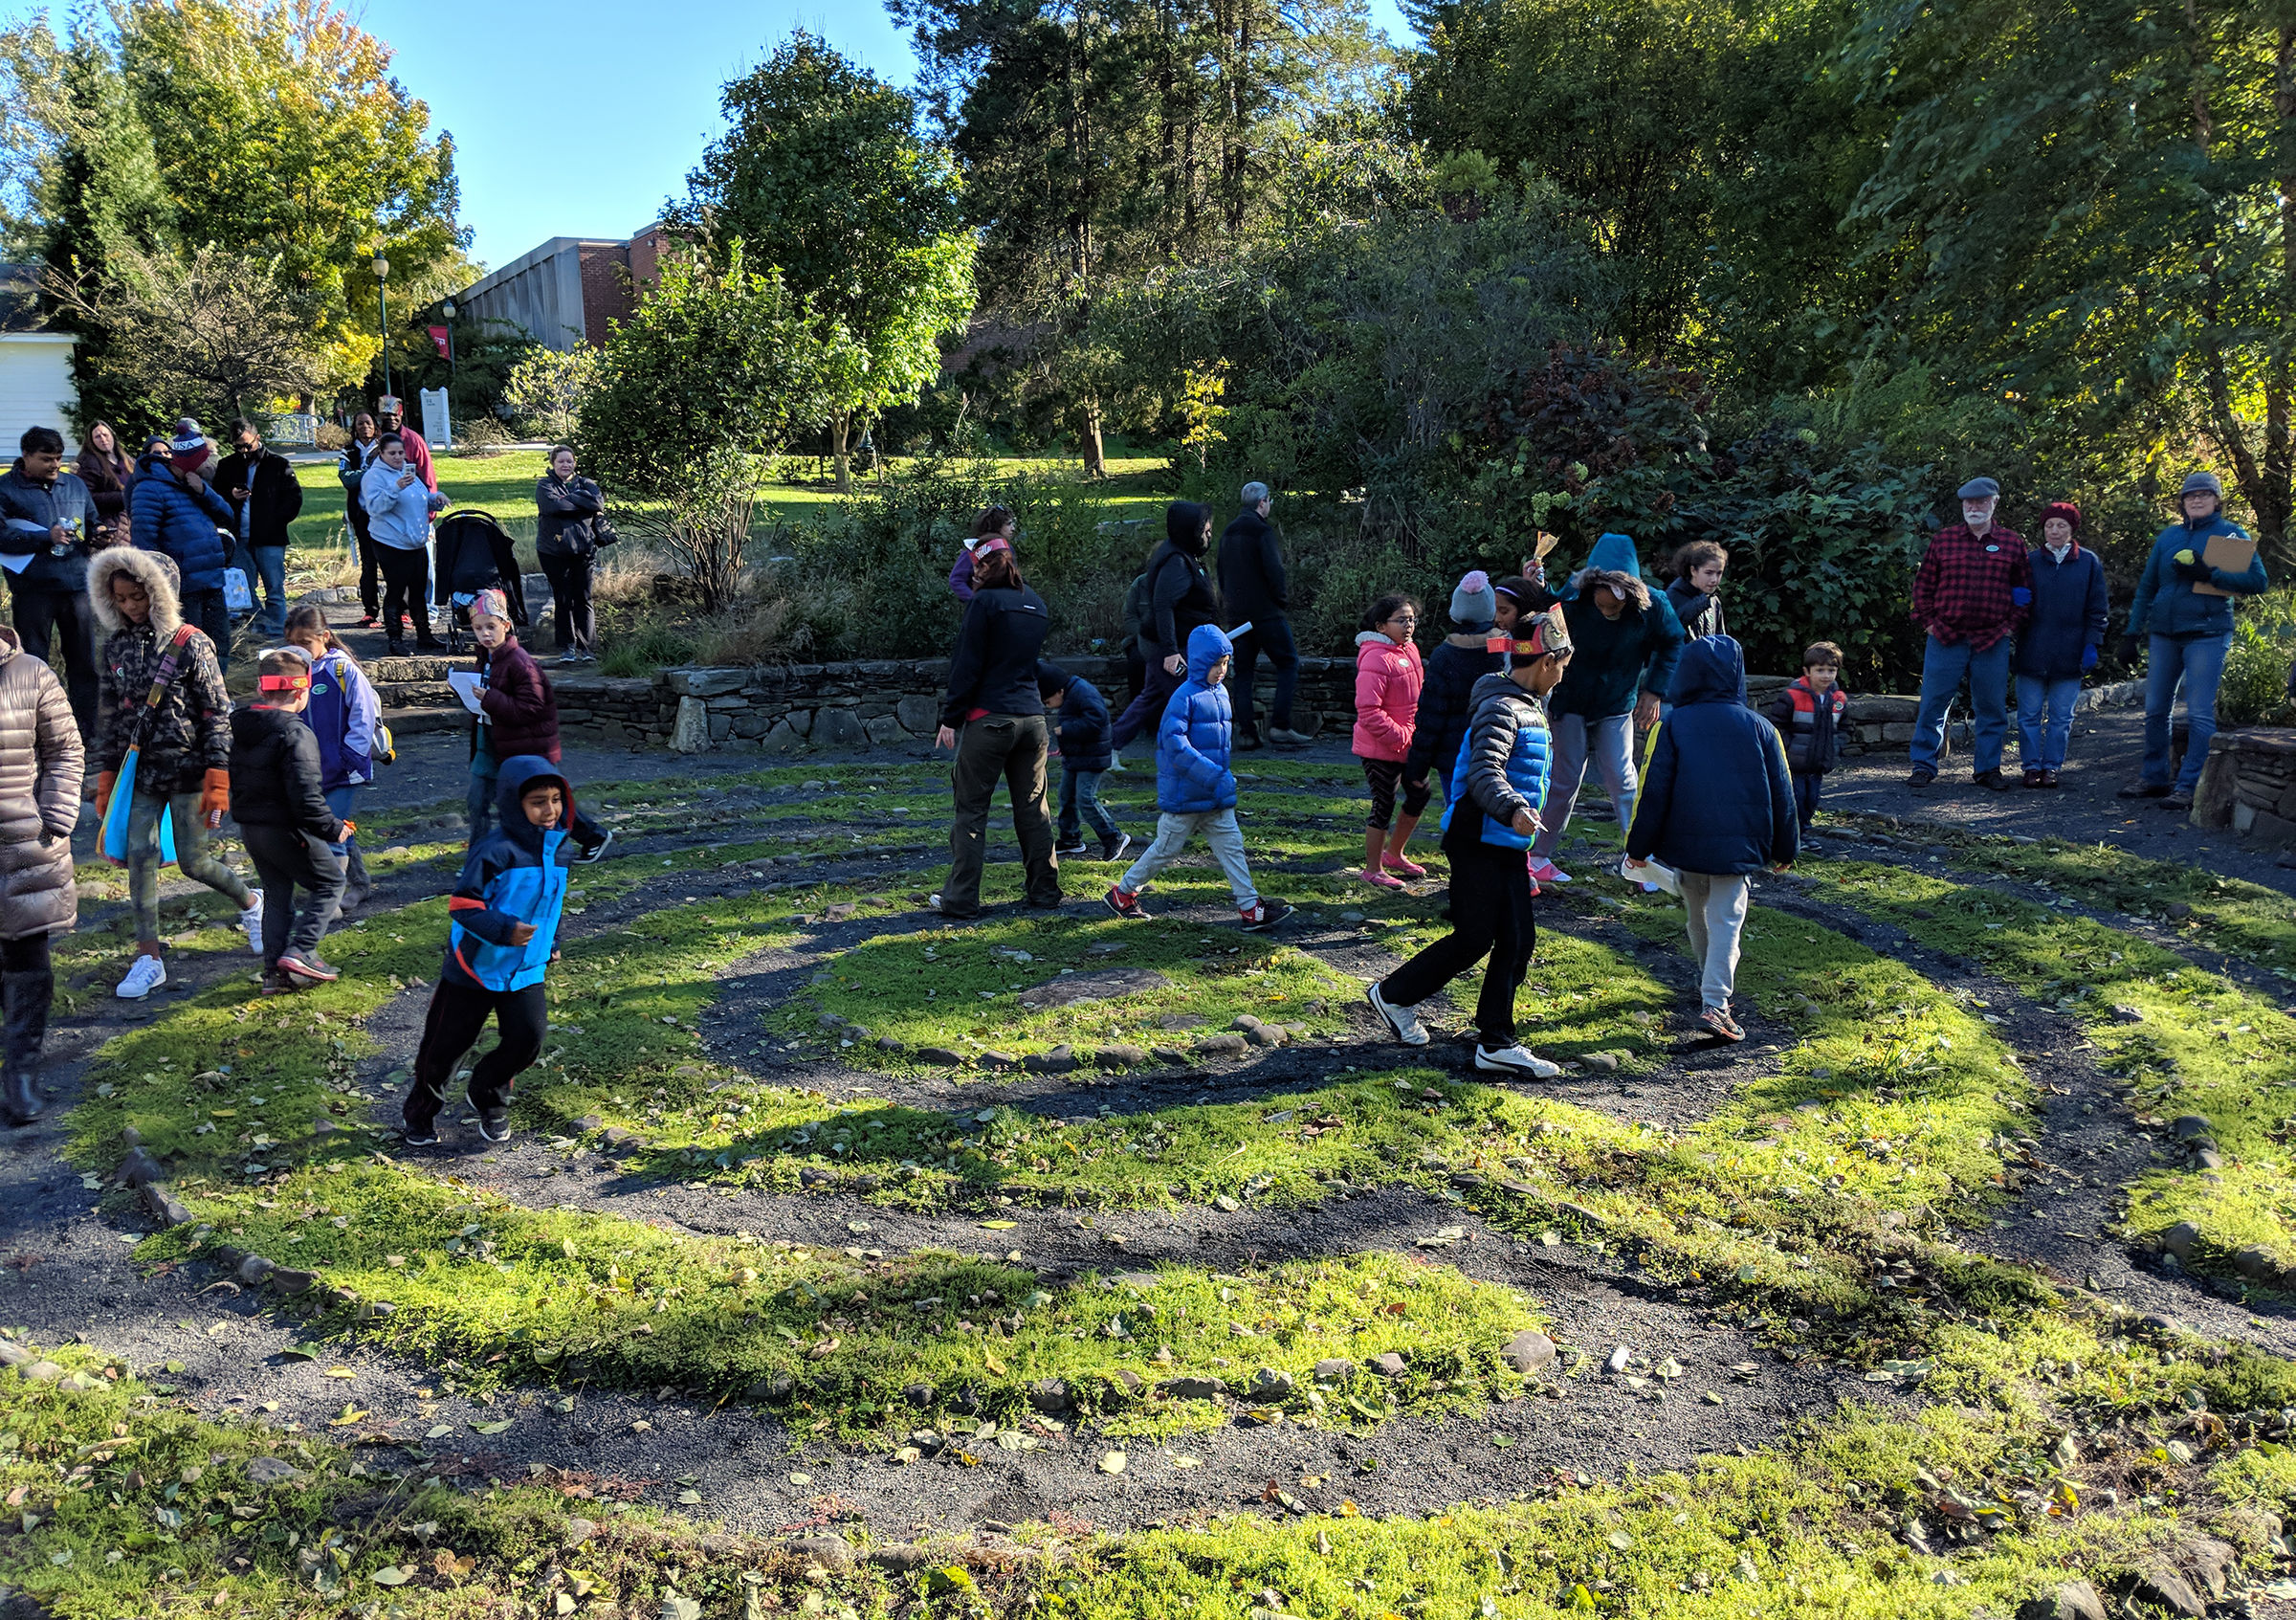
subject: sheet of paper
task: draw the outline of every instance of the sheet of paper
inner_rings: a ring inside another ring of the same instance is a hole
[[[480,698],[484,688],[483,678],[476,671],[448,671],[448,682],[468,711],[475,715],[483,716]]]

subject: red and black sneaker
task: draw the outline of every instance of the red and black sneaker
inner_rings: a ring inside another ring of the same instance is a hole
[[[315,952],[302,955],[284,954],[279,958],[276,966],[280,973],[299,983],[332,983],[339,977],[337,970],[322,961]]]
[[[1104,896],[1105,904],[1118,917],[1130,921],[1150,921],[1152,916],[1144,911],[1137,895],[1113,885]]]

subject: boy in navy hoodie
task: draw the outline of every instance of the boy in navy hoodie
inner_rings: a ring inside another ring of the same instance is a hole
[[[1102,861],[1119,860],[1133,840],[1121,832],[1097,797],[1099,781],[1114,762],[1110,743],[1111,717],[1105,701],[1091,681],[1069,675],[1057,665],[1040,659],[1038,666],[1039,693],[1048,714],[1057,721],[1058,752],[1064,768],[1058,812],[1056,853],[1067,856],[1086,853],[1079,821],[1089,822],[1100,840]]]
[[[1675,871],[1686,908],[1690,949],[1701,969],[1701,1025],[1722,1041],[1738,1042],[1746,1037],[1730,1010],[1754,873],[1786,871],[1799,854],[1799,822],[1784,745],[1771,721],[1746,707],[1743,654],[1734,639],[1717,634],[1697,639],[1685,651],[1666,696],[1674,710],[1650,735],[1643,784],[1626,834],[1624,872],[1631,878],[1654,857]]]
[[[1233,653],[1229,638],[1214,625],[1197,625],[1187,640],[1187,677],[1165,706],[1158,736],[1158,832],[1153,844],[1104,898],[1115,915],[1132,921],[1148,919],[1137,899],[1157,874],[1180,854],[1197,832],[1203,831],[1215,859],[1228,880],[1244,928],[1254,932],[1273,928],[1295,909],[1282,900],[1259,897],[1250,877],[1243,837],[1236,819],[1237,785],[1229,765],[1232,754],[1232,707],[1224,683]]]
[[[567,890],[566,867],[573,861],[598,859],[612,836],[576,812],[568,781],[550,761],[537,756],[515,756],[500,762],[497,782],[499,827],[474,846],[449,900],[450,933],[442,973],[430,1003],[404,1112],[404,1143],[412,1147],[437,1143],[435,1121],[457,1063],[493,1015],[499,1040],[472,1072],[468,1096],[479,1118],[480,1135],[491,1143],[509,1140],[507,1106],[514,1078],[538,1057],[546,1030],[545,969],[557,955],[556,935]]]

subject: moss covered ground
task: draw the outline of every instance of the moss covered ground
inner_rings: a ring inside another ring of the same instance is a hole
[[[1156,887],[1158,921],[1020,912],[1013,868],[992,864],[986,923],[950,929],[913,902],[938,874],[878,851],[938,841],[940,769],[864,761],[592,786],[585,801],[624,833],[617,859],[578,873],[543,1060],[519,1082],[514,1146],[484,1156],[403,1150],[387,1128],[443,935],[451,842],[416,842],[386,859],[393,893],[329,942],[340,982],[291,999],[260,999],[219,901],[179,906],[195,984],[88,1062],[60,1142],[75,1167],[107,1175],[132,1130],[191,1218],[152,1232],[122,1190],[106,1201],[147,1272],[192,1292],[254,1254],[299,1275],[270,1305],[310,1354],[335,1343],[515,1399],[676,1388],[808,1445],[921,1473],[1038,1453],[1123,1482],[1124,1458],[1211,1434],[1358,1436],[1407,1467],[1493,1413],[1562,1398],[1655,1402],[1690,1429],[1730,1396],[1675,1367],[1604,1371],[1605,1344],[1557,1328],[1562,1257],[1841,1381],[1787,1428],[1650,1473],[1556,1461],[1502,1497],[1385,1519],[1358,1514],[1344,1486],[1273,1479],[1223,1511],[1109,1508],[869,1554],[916,1532],[832,1507],[846,1549],[826,1573],[795,1543],[571,1489],[541,1462],[459,1484],[362,1437],[352,1406],[326,1439],[213,1416],[102,1340],[0,1351],[47,1361],[40,1378],[0,1373],[0,1577],[56,1613],[752,1615],[770,1612],[1128,1616],[2001,1615],[2074,1578],[2141,1606],[2152,1575],[2205,1576],[2202,1531],[2234,1548],[2228,1591],[2262,1587],[2285,1567],[2277,1520],[2296,1491],[2296,1372],[2196,1293],[2187,1328],[2119,1311],[1997,1236],[2052,1124],[2031,1050],[1970,986],[1855,937],[1855,919],[1882,920],[2072,1021],[2088,1042],[2094,1102],[2138,1131],[2203,1113],[2225,1164],[2208,1178],[2167,1157],[2127,1176],[2125,1236],[2142,1249],[2179,1220],[2200,1228],[2191,1265],[2226,1276],[2244,1248],[2296,1266],[2285,1154],[2290,1020],[2269,998],[2065,905],[2201,916],[2263,965],[2282,949],[2286,898],[2173,868],[2112,875],[2072,849],[1972,843],[1948,866],[1812,861],[1789,909],[1756,907],[1738,981],[1765,1049],[1717,1072],[1680,1019],[1679,909],[1598,876],[1548,904],[1523,1004],[1525,1039],[1571,1067],[1563,1084],[1508,1087],[1376,1038],[1358,1000],[1363,977],[1442,931],[1439,877],[1397,896],[1351,880],[1360,801],[1336,761],[1279,760],[1247,785],[1254,856],[1305,915],[1277,936],[1242,934],[1208,860],[1180,864]],[[1081,1267],[1031,1259],[1071,1211],[1220,1209],[1323,1231],[1315,1253],[1210,1250]],[[663,1221],[640,1199],[678,1188],[713,1192],[758,1232],[781,1210],[816,1210],[810,1241]],[[1501,1349],[1541,1328],[1564,1342],[1552,1366],[1521,1371]],[[1423,1211],[1403,1232],[1350,1223],[1356,1196]],[[931,1219],[971,1241],[884,1242],[876,1222]],[[1151,782],[1111,779],[1118,818],[1144,831]],[[1283,1030],[1269,1044],[1197,1050],[1243,1019]],[[118,946],[98,930],[63,953],[67,980]],[[1063,981],[1122,973],[1107,993],[1071,1000]],[[377,813],[377,849],[428,812]],[[1080,903],[1111,869],[1071,862]],[[1523,1260],[1460,1247],[1480,1231]]]

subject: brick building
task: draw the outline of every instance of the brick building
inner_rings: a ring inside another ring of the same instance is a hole
[[[603,345],[615,320],[627,319],[656,275],[663,231],[657,221],[627,239],[553,238],[454,295],[459,309],[475,320],[500,320],[519,327],[547,347],[563,350],[585,344]]]

